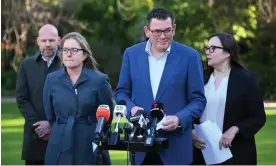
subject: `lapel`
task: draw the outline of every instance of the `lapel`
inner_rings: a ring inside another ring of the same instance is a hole
[[[144,50],[140,51],[142,52],[141,58],[137,58],[138,60],[138,67],[139,71],[137,72],[141,73],[140,76],[143,82],[144,82],[145,88],[145,93],[149,93],[147,95],[151,96],[152,101],[154,101],[152,90],[150,77],[149,70],[149,64],[148,55],[146,51]],[[145,49],[146,45],[146,41],[145,44],[142,48],[143,49]]]
[[[75,87],[76,87],[81,84],[87,81],[88,79],[88,77],[89,73],[88,75],[89,69],[84,66],[80,75],[75,85]]]
[[[161,97],[168,85],[170,80],[173,75],[176,68],[179,62],[180,58],[179,54],[176,51],[176,43],[173,41],[172,40],[171,46],[171,50],[167,58],[163,72],[159,85],[157,93],[155,100],[156,101],[158,101]]]
[[[235,97],[235,93],[234,93],[236,88],[234,87],[236,86],[235,82],[237,75],[237,71],[238,69],[234,67],[232,67],[229,77],[227,91],[226,97],[225,110],[224,117],[223,128],[223,132],[227,130],[229,128],[224,128],[228,126],[229,122],[228,123],[228,118],[226,117],[230,117],[227,115],[231,113],[231,110],[229,108],[232,103],[230,102],[233,101]]]
[[[70,89],[72,89],[72,87],[75,88],[82,83],[87,81],[88,79],[88,70],[90,69],[88,69],[84,66],[80,75],[76,83],[74,84],[76,85],[73,85],[66,71],[66,69],[64,66],[62,70],[60,70],[60,75],[59,77],[63,79],[65,82],[65,84],[70,86]]]
[[[34,59],[37,63],[38,58],[42,55],[41,54],[40,51],[36,52],[34,56]]]

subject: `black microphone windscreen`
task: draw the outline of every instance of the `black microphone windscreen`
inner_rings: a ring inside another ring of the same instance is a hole
[[[134,115],[134,116],[138,116],[143,115],[145,118],[147,114],[144,110],[137,110],[137,111]]]
[[[163,110],[164,110],[164,105],[161,103],[158,102],[153,104],[151,109],[155,108],[159,108]]]
[[[126,105],[126,102],[124,100],[120,100],[117,104],[118,105]]]
[[[138,110],[134,115],[130,117],[129,121],[132,123],[138,122],[142,115],[145,119],[147,115],[147,113],[143,110]]]
[[[146,111],[142,110],[138,110],[134,115],[134,116],[138,116],[143,115],[145,118],[147,114]]]
[[[151,117],[156,117],[158,120],[159,121],[163,119],[164,115],[164,107],[162,103],[157,103],[153,104],[153,105],[150,113]]]

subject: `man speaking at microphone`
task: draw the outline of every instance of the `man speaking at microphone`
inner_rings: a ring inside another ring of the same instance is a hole
[[[163,128],[158,132],[160,137],[169,138],[169,148],[153,153],[136,152],[135,160],[135,164],[150,165],[160,164],[171,165],[182,165],[191,164],[193,159],[192,152],[193,147],[192,140],[192,121],[200,116],[206,104],[206,100],[204,94],[204,89],[202,67],[199,54],[195,49],[179,43],[173,40],[176,28],[175,19],[174,14],[166,9],[162,8],[155,8],[147,14],[147,24],[144,28],[145,35],[150,40],[135,45],[126,49],[123,56],[123,60],[118,85],[115,92],[116,100],[125,100],[129,116],[133,116],[137,110],[143,109],[149,113],[149,111],[153,103],[160,102],[165,106],[166,120],[163,124]]]

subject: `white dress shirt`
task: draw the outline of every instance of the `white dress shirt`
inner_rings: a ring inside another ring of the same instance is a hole
[[[167,57],[170,52],[171,46],[159,57],[156,56],[152,54],[150,50],[151,46],[151,44],[149,40],[148,41],[145,50],[148,54],[149,66],[149,71],[151,84],[153,96],[155,100],[156,96],[161,79],[165,65],[167,58]]]
[[[49,61],[42,55],[42,59],[46,62],[47,62],[47,66],[49,67],[52,63],[56,55],[56,52]]]
[[[216,90],[215,83],[215,79],[212,73],[207,84],[206,84],[204,88],[205,90],[205,94],[207,102],[205,109],[201,118],[200,117],[200,122],[202,123],[207,120],[209,120],[216,123],[222,132],[223,130],[223,125],[225,109],[226,99],[227,91],[229,76],[225,76]]]

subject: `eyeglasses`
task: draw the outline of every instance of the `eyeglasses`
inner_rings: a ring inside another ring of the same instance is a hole
[[[163,31],[164,36],[170,36],[174,30],[170,28],[163,30],[158,29],[152,30],[148,29],[151,31],[154,36],[160,36],[162,33]]]
[[[64,54],[68,54],[70,52],[71,55],[75,55],[76,54],[80,51],[84,51],[84,49],[74,48],[61,48],[61,50],[62,50]]]
[[[207,49],[210,53],[212,53],[217,49],[222,49],[227,51],[225,48],[217,46],[213,46],[213,45],[209,47],[207,46],[206,45],[204,49],[206,53]]]

